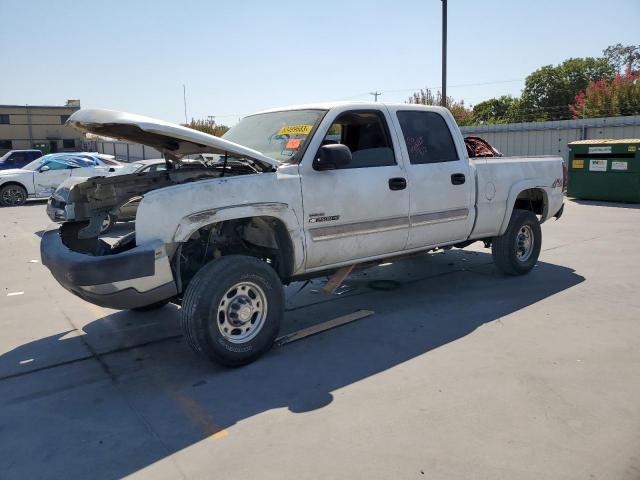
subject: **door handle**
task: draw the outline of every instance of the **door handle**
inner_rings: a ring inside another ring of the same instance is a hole
[[[402,190],[406,188],[407,184],[406,179],[404,178],[399,177],[397,178],[393,178],[389,179],[389,182],[388,182],[390,190]]]
[[[466,179],[464,174],[460,173],[456,173],[451,175],[451,183],[454,185],[461,185],[465,183]]]

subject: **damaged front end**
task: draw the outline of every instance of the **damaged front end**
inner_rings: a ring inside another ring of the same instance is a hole
[[[124,206],[136,216],[137,205],[144,200],[144,195],[154,190],[226,176],[253,174],[277,170],[278,162],[254,150],[223,139],[181,126],[133,114],[104,110],[80,110],[72,115],[67,123],[78,130],[148,145],[160,151],[166,159],[167,170],[81,179],[70,179],[59,187],[48,202],[47,212],[52,220],[63,224],[44,233],[41,242],[42,262],[62,286],[83,299],[101,306],[118,309],[138,308],[173,299],[178,295],[172,258],[175,252],[175,245],[167,245],[160,239],[137,244],[135,231],[125,236],[112,245],[99,237],[106,219]],[[220,160],[209,165],[196,165],[184,163],[180,160],[191,153],[209,153],[218,156]]]
[[[131,198],[140,197],[153,190],[221,176],[221,170],[204,166],[196,168],[183,168],[158,172],[91,178],[78,183],[71,182],[63,184],[49,201],[47,211],[51,219],[62,224],[59,228],[52,229],[44,233],[41,243],[42,263],[47,267],[62,286],[78,296],[92,303],[105,307],[120,309],[138,308],[173,298],[179,293],[176,285],[171,259],[173,252],[167,250],[167,246],[160,240],[142,245],[137,245],[134,231],[112,244],[100,238],[100,228],[107,215],[127,203]],[[253,172],[245,167],[237,166],[226,171],[227,175]]]
[[[148,173],[142,173],[105,177],[96,177],[80,181],[70,179],[59,187],[49,200],[46,211],[54,222],[67,222],[82,223],[82,227],[77,230],[76,238],[69,238],[70,248],[80,252],[96,255],[100,255],[103,247],[98,240],[102,225],[110,213],[114,212],[135,198],[139,198],[153,190],[200,180],[220,177],[221,171],[203,166],[196,168],[186,168]]]
[[[114,243],[109,243],[100,237],[101,225],[108,215],[126,204],[133,198],[143,199],[145,194],[153,190],[220,177],[222,173],[219,169],[203,166],[155,172],[92,178],[76,183],[71,182],[61,185],[49,201],[47,211],[51,219],[63,224],[44,233],[41,243],[42,262],[63,287],[87,301],[107,308],[128,309],[143,307],[173,298],[179,294],[171,260],[174,252],[160,240],[137,244],[135,230]],[[223,171],[228,175],[254,172],[250,169],[239,165]]]

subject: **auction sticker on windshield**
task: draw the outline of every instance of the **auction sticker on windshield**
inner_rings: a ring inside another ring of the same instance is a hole
[[[302,141],[302,139],[298,138],[296,139],[289,139],[286,144],[286,149],[297,149],[299,148]]]
[[[312,125],[292,125],[283,127],[278,131],[277,135],[308,135],[311,131],[313,127]]]

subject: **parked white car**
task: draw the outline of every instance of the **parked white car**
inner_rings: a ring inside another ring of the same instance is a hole
[[[451,246],[462,248],[478,240],[491,247],[496,266],[507,275],[521,275],[533,269],[543,243],[540,223],[562,214],[566,177],[561,157],[527,157],[469,158],[463,137],[450,112],[443,108],[404,104],[364,103],[328,103],[271,110],[246,117],[221,138],[176,125],[136,115],[102,110],[82,110],[73,114],[68,123],[83,131],[140,142],[162,151],[170,164],[179,165],[182,157],[199,152],[217,154],[220,161],[203,167],[170,169],[164,172],[95,178],[55,192],[47,209],[51,218],[65,221],[59,229],[44,233],[41,245],[42,262],[65,288],[91,303],[118,309],[152,309],[171,301],[182,305],[181,322],[188,343],[198,353],[228,366],[248,363],[269,349],[276,337],[283,314],[283,283],[326,274],[357,264],[371,264],[392,257]],[[127,202],[134,195],[142,196],[135,218],[135,231],[111,247],[99,238],[101,224],[111,210]]]
[[[24,204],[27,198],[48,198],[63,181],[70,177],[90,177],[103,175],[121,168],[120,164],[111,159],[84,153],[72,154],[63,153],[45,155],[18,169],[12,169],[0,170],[0,206],[16,206]]]

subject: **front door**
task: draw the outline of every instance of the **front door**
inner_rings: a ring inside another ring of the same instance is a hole
[[[397,139],[390,135],[388,124],[388,111],[383,108],[352,111],[332,112],[323,120],[301,163],[300,170],[302,182],[305,232],[307,249],[306,264],[308,269],[343,263],[350,263],[354,260],[402,251],[406,246],[408,231],[409,194],[406,185],[406,174],[397,153]],[[320,171],[314,169],[312,164],[321,145],[337,143],[347,145],[352,153],[352,160],[350,164],[334,170]]]
[[[410,211],[411,226],[408,243],[408,249],[447,244],[466,239],[472,229],[475,212],[473,208],[475,197],[475,179],[469,165],[461,138],[457,145],[451,133],[451,129],[458,128],[450,114],[447,119],[437,111],[394,107],[396,125],[402,132],[404,142],[402,146],[405,157],[409,159],[407,167],[411,200]]]
[[[54,159],[45,162],[34,174],[34,181],[35,191],[37,196],[50,196],[61,183],[67,178],[71,176],[72,169],[69,164]]]

